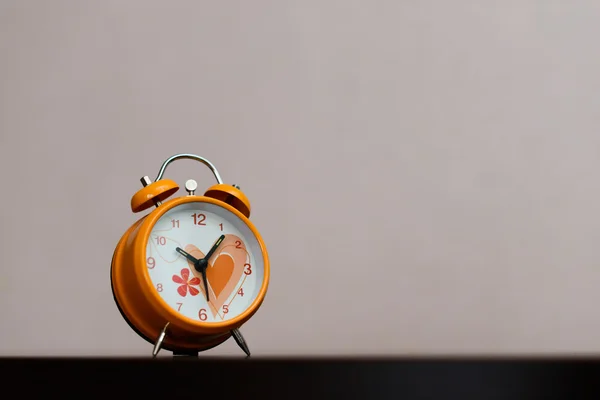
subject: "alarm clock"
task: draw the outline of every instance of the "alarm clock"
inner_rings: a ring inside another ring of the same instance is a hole
[[[246,354],[250,356],[249,348],[239,329],[256,313],[263,302],[269,284],[269,260],[266,246],[257,229],[249,219],[251,207],[247,198],[237,185],[224,184],[214,165],[204,157],[192,154],[175,154],[163,163],[153,183],[147,175],[141,178],[142,187],[131,198],[131,209],[134,214],[150,210],[126,230],[116,246],[111,262],[111,287],[115,302],[123,318],[138,335],[153,345],[152,357],[156,356],[161,349],[172,351],[174,355],[194,355],[217,346],[232,337]],[[186,195],[172,197],[180,188],[175,181],[162,177],[169,163],[181,159],[197,160],[212,170],[217,182],[201,195],[196,194],[197,182],[191,179],[185,182]]]

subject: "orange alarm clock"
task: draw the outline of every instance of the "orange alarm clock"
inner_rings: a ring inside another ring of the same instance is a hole
[[[141,179],[143,187],[131,199],[131,210],[136,213],[152,208],[150,212],[139,219],[128,229],[119,241],[113,255],[111,267],[111,283],[114,299],[123,317],[135,332],[153,345],[153,358],[162,349],[172,351],[174,355],[193,355],[217,346],[232,337],[249,357],[250,352],[239,328],[257,312],[265,297],[269,280],[269,260],[267,250],[259,232],[249,219],[250,203],[238,186],[224,184],[214,165],[204,158],[193,154],[176,154],[164,162],[154,183],[146,176]],[[193,159],[209,167],[218,181],[202,195],[196,195],[197,182],[189,179],[185,184],[187,195],[171,198],[180,188],[175,181],[163,178],[166,167],[176,159]]]

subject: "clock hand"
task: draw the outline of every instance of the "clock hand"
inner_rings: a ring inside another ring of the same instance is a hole
[[[224,239],[225,237],[225,235],[221,235],[209,251],[204,258],[204,260],[208,261],[213,254]]]
[[[221,235],[206,255],[205,257],[199,260],[196,268],[200,271],[202,275],[206,293],[206,298],[209,302],[209,294],[208,287],[207,283],[206,270],[208,266],[208,261],[213,254],[224,239],[226,235]]]
[[[190,261],[196,265],[198,264],[200,260],[197,259],[179,247],[176,247],[176,251],[185,257]]]
[[[176,247],[176,251],[185,257],[194,264],[195,269],[202,274],[203,281],[205,288],[207,299],[208,302],[209,300],[208,288],[207,281],[206,272],[206,268],[208,264],[206,260],[206,257],[202,259],[197,259],[192,256],[188,253],[183,250],[179,247]]]
[[[202,270],[201,272],[206,293],[206,298],[207,302],[209,301],[209,297],[207,280],[206,271],[206,266],[209,264],[206,264],[206,265]]]

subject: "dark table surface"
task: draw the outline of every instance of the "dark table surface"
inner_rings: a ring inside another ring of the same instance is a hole
[[[600,398],[600,358],[357,358],[282,358],[240,357],[224,358],[200,356],[196,358],[181,357],[137,358],[28,358],[7,357],[0,358],[1,382],[5,388],[17,388],[21,396],[38,393],[47,396],[51,394],[110,395],[171,395],[181,393],[189,399],[216,397],[240,399],[261,398],[304,398],[357,398],[374,399],[381,398],[464,399],[468,398],[497,399],[527,399],[574,398],[575,392],[586,393],[586,398]]]

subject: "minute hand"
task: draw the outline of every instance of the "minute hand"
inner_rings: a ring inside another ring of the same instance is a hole
[[[203,260],[208,261],[213,254],[224,239],[225,237],[225,235],[221,235],[203,259]]]
[[[202,275],[203,280],[206,292],[206,300],[209,301],[209,293],[206,274],[206,270],[208,266],[208,261],[213,254],[224,239],[226,235],[221,235],[209,251],[204,258],[200,259],[197,264]]]

